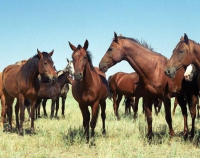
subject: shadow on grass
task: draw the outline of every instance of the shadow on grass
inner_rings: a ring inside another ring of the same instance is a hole
[[[66,145],[71,146],[75,144],[79,144],[87,142],[86,141],[86,140],[83,128],[81,127],[78,128],[78,129],[74,127],[70,127],[67,132],[68,133],[61,133],[63,137],[63,139]]]

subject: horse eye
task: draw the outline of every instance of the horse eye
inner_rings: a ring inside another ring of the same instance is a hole
[[[44,62],[44,65],[47,65],[47,62]]]
[[[112,48],[109,48],[108,51],[112,51]]]
[[[185,51],[181,50],[180,49],[179,53],[183,53]]]
[[[83,58],[86,59],[88,57],[86,56]]]

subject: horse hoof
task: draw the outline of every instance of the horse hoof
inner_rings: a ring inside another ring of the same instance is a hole
[[[65,117],[65,115],[62,115],[63,120]]]
[[[23,135],[23,130],[21,128],[19,131],[19,136],[23,136],[24,134]]]
[[[106,130],[103,130],[102,133],[104,135],[106,135]]]
[[[90,146],[96,146],[94,138],[93,137],[90,143]]]
[[[38,117],[38,118],[42,118],[39,114]]]
[[[35,134],[34,128],[32,128],[30,129],[31,133],[31,134]]]

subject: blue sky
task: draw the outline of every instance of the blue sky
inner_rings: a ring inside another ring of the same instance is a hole
[[[93,56],[93,65],[97,66],[108,48],[114,36],[114,31],[118,34],[125,36],[144,40],[153,47],[155,51],[160,53],[169,58],[174,48],[182,36],[186,33],[190,39],[200,43],[200,1],[196,0],[191,1],[181,0],[170,0],[166,1],[156,0],[152,1],[146,0],[109,0],[105,1],[101,0],[92,1],[86,0],[61,1],[61,0],[24,1],[8,0],[0,1],[0,72],[7,66],[21,60],[29,58],[36,54],[36,49],[49,52],[54,48],[54,53],[53,58],[55,65],[58,70],[63,69],[66,65],[66,58],[71,58],[72,52],[68,44],[69,41],[76,46],[79,44],[83,45],[86,39],[89,41],[89,49]],[[109,69],[106,73],[107,77],[119,71],[128,72],[134,71],[125,60]]]

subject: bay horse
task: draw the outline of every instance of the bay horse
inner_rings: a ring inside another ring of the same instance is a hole
[[[178,97],[178,101],[183,113],[186,104],[184,98],[184,94],[190,89],[192,92],[188,97],[190,96],[190,101],[195,108],[197,99],[197,86],[194,86],[195,83],[190,83],[183,80],[184,76],[183,75],[185,70],[183,69],[176,74],[174,79],[170,79],[165,75],[164,71],[167,64],[167,58],[143,46],[147,43],[141,43],[136,39],[119,36],[114,32],[114,38],[112,42],[107,51],[100,62],[99,66],[102,71],[106,72],[108,68],[109,68],[123,60],[127,61],[137,73],[139,76],[139,83],[142,88],[143,92],[145,108],[145,112],[147,119],[148,127],[148,131],[147,135],[151,138],[152,130],[152,104],[153,98],[158,98],[164,101],[165,117],[169,127],[170,135],[173,136],[174,132],[172,125],[171,110],[171,100],[170,102],[171,97],[176,96]],[[183,115],[184,117],[184,132],[183,134],[186,138],[188,134],[187,121],[187,116]],[[194,135],[194,126],[195,122],[196,110],[194,114],[192,111],[192,122],[191,137],[195,136]]]
[[[44,116],[48,117],[47,116],[46,107],[46,103],[48,99],[50,99],[52,100],[51,107],[51,113],[50,118],[57,117],[58,117],[57,112],[58,114],[59,106],[59,99],[61,96],[62,100],[62,113],[61,113],[63,118],[65,117],[64,113],[65,109],[65,102],[67,95],[68,90],[69,92],[69,85],[67,85],[71,82],[69,81],[71,77],[69,76],[70,72],[69,73],[68,69],[64,69],[57,72],[58,76],[58,79],[53,83],[42,83],[40,84],[40,88],[38,92],[37,106],[40,107],[41,100],[42,102],[43,110],[44,112]],[[40,116],[40,108],[38,108],[38,116]],[[54,116],[55,103],[56,105],[56,112]],[[42,100],[43,98],[43,102]]]
[[[25,99],[28,99],[31,103],[31,132],[34,132],[34,112],[37,96],[37,92],[39,91],[40,85],[38,78],[39,73],[41,77],[41,82],[55,82],[57,78],[57,75],[53,67],[54,63],[51,57],[52,56],[54,51],[53,51],[49,53],[45,52],[41,52],[37,49],[37,54],[31,58],[23,65],[22,66],[18,65],[10,65],[6,67],[3,71],[3,77],[2,75],[3,85],[3,93],[5,97],[5,101],[8,108],[9,120],[9,130],[13,129],[12,128],[11,120],[12,116],[12,105],[15,97],[16,99],[17,97],[18,105],[15,109],[16,115],[16,124],[20,135],[23,135],[23,131],[24,111],[24,103]],[[19,124],[18,114],[20,108],[20,122]],[[5,117],[5,114],[3,114],[3,117]]]
[[[106,113],[105,115],[106,105],[106,99],[108,96],[108,85],[107,81],[105,77],[105,74],[96,68],[94,68],[92,62],[91,55],[89,51],[87,51],[88,45],[89,44],[87,40],[86,40],[83,47],[79,45],[76,47],[69,42],[69,46],[73,51],[72,56],[74,68],[75,71],[74,76],[75,80],[72,83],[72,92],[73,96],[78,103],[83,117],[83,124],[85,131],[87,144],[89,141],[89,120],[92,131],[91,130],[91,135],[92,139],[91,144],[94,145],[94,134],[95,134],[94,130],[96,126],[97,119],[99,110],[99,105],[100,103],[101,111],[101,115],[103,128],[103,132],[101,133],[105,134],[106,132],[105,125],[105,121]],[[90,113],[87,106],[91,106],[92,112],[92,118],[90,122]]]

